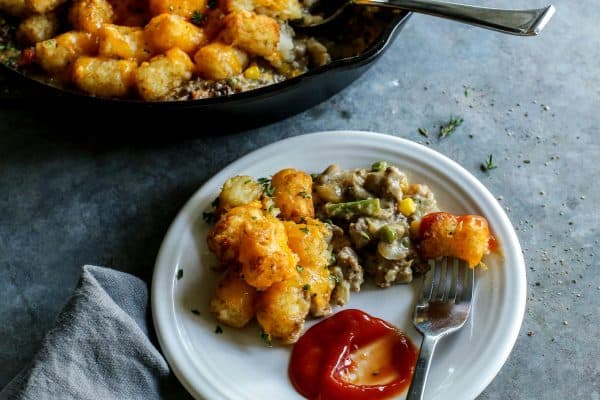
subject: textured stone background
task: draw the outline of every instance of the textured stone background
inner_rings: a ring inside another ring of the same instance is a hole
[[[599,399],[600,353],[600,281],[598,270],[600,226],[598,172],[600,113],[600,15],[597,0],[555,1],[558,13],[540,38],[512,37],[423,16],[414,16],[383,58],[359,81],[324,103],[292,118],[257,129],[224,136],[190,114],[179,120],[173,117],[173,127],[160,139],[149,139],[151,128],[124,131],[115,120],[110,129],[92,138],[86,134],[97,121],[78,122],[69,110],[43,110],[28,101],[37,95],[0,76],[0,196],[0,388],[28,362],[75,285],[81,266],[86,263],[116,267],[150,280],[153,261],[167,227],[185,201],[205,180],[241,155],[279,139],[313,131],[336,129],[372,130],[392,134],[423,143],[451,157],[476,175],[504,204],[520,238],[527,261],[528,305],[521,333],[509,360],[480,399]],[[436,132],[452,115],[464,117],[465,123],[450,137],[439,141]],[[478,4],[518,8],[543,6],[543,1],[496,0]],[[478,167],[492,153],[498,168],[484,174]],[[192,137],[173,137],[172,131],[188,129]],[[425,138],[417,132],[418,127],[428,128],[431,138]],[[113,114],[100,114],[103,120],[117,119]]]

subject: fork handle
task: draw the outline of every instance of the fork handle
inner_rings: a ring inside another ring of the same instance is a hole
[[[430,0],[354,0],[357,4],[397,8],[422,13],[453,20],[489,29],[520,36],[533,36],[539,34],[555,12],[554,6],[550,5],[540,9],[524,10],[505,10],[436,1]]]
[[[422,400],[423,398],[425,385],[429,370],[433,353],[438,342],[439,337],[424,335],[420,350],[411,385],[407,394],[406,400]]]

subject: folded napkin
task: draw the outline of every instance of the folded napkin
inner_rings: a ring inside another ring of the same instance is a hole
[[[131,275],[106,268],[86,265],[83,269],[77,288],[58,318],[56,327],[47,334],[40,350],[31,363],[0,392],[0,399],[103,399],[133,399],[190,398],[187,394],[169,373],[168,365],[153,342],[147,285],[141,280]]]

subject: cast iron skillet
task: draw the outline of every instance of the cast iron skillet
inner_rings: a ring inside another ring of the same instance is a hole
[[[383,29],[381,34],[367,50],[357,56],[336,60],[324,66],[311,70],[304,74],[278,83],[257,89],[232,95],[198,100],[176,101],[146,102],[133,99],[110,99],[90,96],[74,90],[57,87],[27,75],[27,73],[0,63],[5,70],[13,71],[14,76],[31,82],[36,91],[45,91],[44,95],[45,101],[74,104],[78,109],[99,108],[105,111],[154,113],[171,112],[192,109],[194,117],[200,117],[206,122],[218,121],[227,125],[243,124],[247,127],[260,125],[287,117],[307,109],[329,98],[350,84],[364,73],[390,45],[409,18],[411,13],[406,12],[393,15]]]

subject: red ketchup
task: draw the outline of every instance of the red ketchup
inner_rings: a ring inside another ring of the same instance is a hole
[[[417,350],[408,337],[397,329],[382,320],[355,309],[348,309],[340,312],[322,321],[311,328],[303,335],[293,348],[289,369],[289,375],[293,385],[299,393],[311,400],[373,400],[390,398],[406,390],[411,381],[417,358]]]

